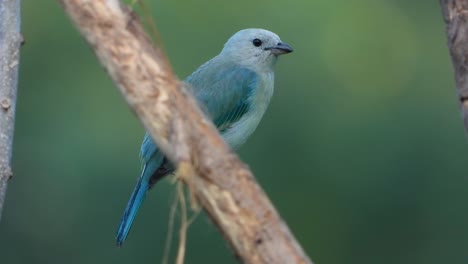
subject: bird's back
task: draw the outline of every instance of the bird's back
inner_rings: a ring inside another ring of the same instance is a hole
[[[198,68],[199,69],[185,80],[191,85],[193,94],[199,103],[200,108],[211,118],[225,140],[232,148],[236,149],[242,145],[245,141],[253,132],[259,123],[268,106],[273,93],[274,79],[274,74],[272,70],[260,72],[232,62],[226,61],[219,55]]]

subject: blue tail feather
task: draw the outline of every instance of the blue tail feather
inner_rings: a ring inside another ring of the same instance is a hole
[[[131,196],[121,220],[116,236],[116,242],[118,246],[122,246],[129,233],[131,227],[139,208],[144,200],[146,193],[154,182],[150,182],[154,173],[163,165],[164,155],[158,151],[156,147],[147,134],[141,148],[141,157],[143,165],[142,171],[140,176]]]
[[[126,208],[123,216],[120,223],[116,236],[116,241],[118,246],[121,246],[125,240],[131,228],[132,224],[140,206],[142,203],[149,188],[149,181],[145,179],[144,175],[145,173],[145,169],[144,167],[141,178],[140,176],[131,196]]]
[[[121,220],[116,236],[116,242],[118,246],[122,245],[127,237],[130,230],[135,217],[141,205],[144,200],[146,193],[150,187],[150,181],[152,176],[156,170],[160,167],[164,157],[160,152],[155,152],[151,157],[144,165],[140,176],[132,194],[126,208]]]

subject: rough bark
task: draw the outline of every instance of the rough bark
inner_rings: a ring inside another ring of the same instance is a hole
[[[1,217],[7,189],[8,182],[12,175],[11,163],[15,112],[17,89],[18,73],[19,55],[19,51],[22,40],[20,32],[20,0],[0,0],[0,219]]]
[[[191,96],[172,72],[161,49],[153,46],[135,15],[117,0],[61,0],[63,7],[92,48],[126,99],[156,143],[168,157],[178,168],[177,174],[189,187],[193,195],[203,207],[231,245],[239,259],[245,263],[311,263],[290,231],[255,180],[251,172],[226,145],[211,122],[204,117]]]
[[[464,122],[465,130],[468,133],[468,0],[440,0],[443,16],[446,26],[447,42],[453,65],[457,90]]]

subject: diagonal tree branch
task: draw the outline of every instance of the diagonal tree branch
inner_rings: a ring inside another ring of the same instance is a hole
[[[458,96],[460,101],[461,109],[464,121],[465,131],[468,132],[468,0],[440,0],[443,16],[446,26],[447,42],[451,57],[455,74],[455,79],[457,87]]]
[[[21,45],[22,39],[20,32],[20,0],[0,0],[0,218],[1,218],[8,182],[12,175],[11,163],[15,112],[17,90],[19,55],[19,49]]]
[[[117,85],[130,106],[134,110],[153,139],[168,157],[178,168],[177,174],[189,187],[197,201],[201,204],[228,241],[241,261],[247,263],[289,263],[311,263],[248,169],[226,145],[210,121],[205,118],[193,99],[172,72],[161,49],[154,47],[133,13],[117,0],[60,0],[66,12],[91,46],[103,65]]]

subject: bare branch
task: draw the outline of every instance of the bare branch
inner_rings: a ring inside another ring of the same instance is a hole
[[[21,45],[22,39],[20,32],[20,0],[0,0],[0,218],[1,218],[8,182],[12,175],[11,163],[15,112],[17,90],[19,55],[19,49]]]
[[[458,94],[464,121],[465,131],[468,132],[468,0],[440,0],[440,3],[446,25],[447,42],[452,59]]]
[[[178,168],[178,174],[187,185],[232,246],[240,260],[246,263],[311,263],[252,175],[249,170],[226,145],[211,122],[206,119],[198,108],[195,101],[173,74],[160,49],[154,47],[142,28],[135,15],[117,0],[61,0],[63,7],[91,46],[103,65],[119,88],[130,106],[136,113],[155,142]]]

